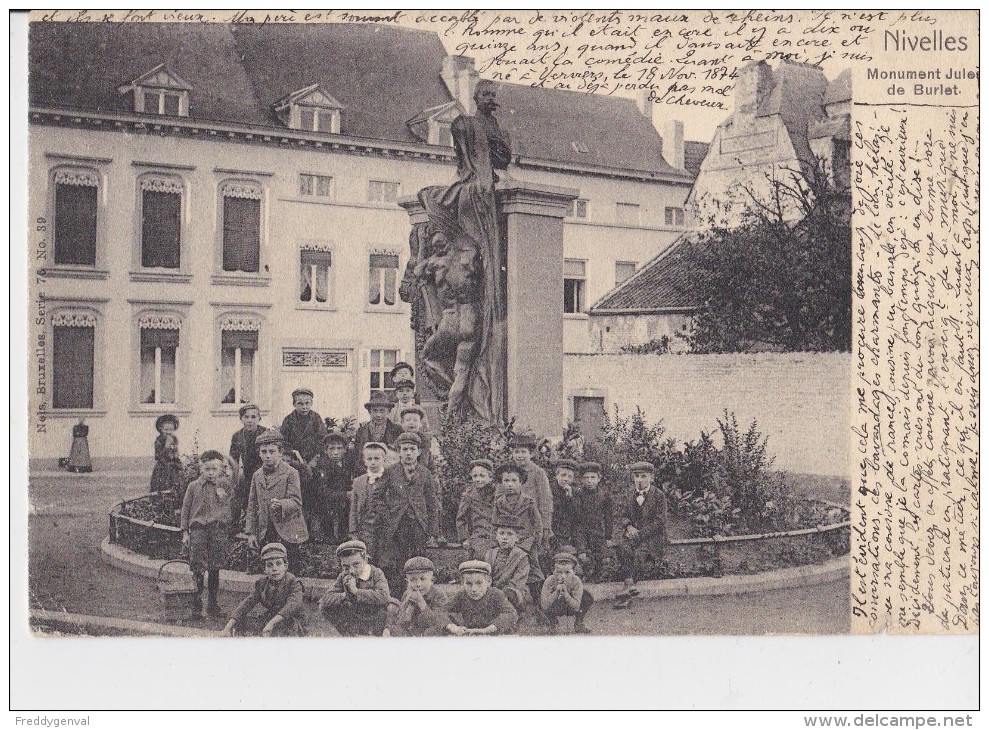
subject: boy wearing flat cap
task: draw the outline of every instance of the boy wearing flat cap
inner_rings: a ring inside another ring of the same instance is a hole
[[[301,544],[307,541],[309,536],[302,509],[302,497],[299,473],[282,459],[283,439],[279,431],[272,429],[260,435],[256,441],[263,467],[256,471],[252,479],[248,503],[245,528],[249,546],[256,550],[258,546],[270,543],[281,543],[286,547],[289,566],[298,569]]]
[[[494,520],[496,547],[487,551],[484,561],[491,566],[492,585],[503,592],[518,612],[522,612],[524,608],[530,601],[530,591],[528,585],[530,574],[530,564],[529,555],[518,547],[519,533],[521,526],[521,519],[511,515],[503,515]]]
[[[584,587],[576,572],[578,560],[572,553],[562,552],[555,555],[553,559],[554,567],[553,573],[547,578],[542,587],[540,604],[549,619],[550,633],[558,633],[559,616],[574,616],[574,633],[591,633],[585,624],[585,618],[595,599]]]
[[[579,520],[579,496],[576,483],[579,466],[574,460],[564,458],[558,460],[554,465],[554,480],[551,486],[553,500],[552,546],[556,549],[563,545],[575,544]]]
[[[624,581],[624,590],[617,598],[615,608],[625,608],[639,592],[636,583],[641,575],[644,564],[648,562],[658,564],[662,562],[667,540],[667,500],[662,491],[653,486],[655,467],[650,462],[635,462],[630,468],[634,488],[627,498],[622,510],[619,525],[621,534],[618,546],[618,559],[620,574]]]
[[[332,429],[324,439],[324,451],[317,459],[313,468],[313,480],[316,486],[317,500],[317,512],[324,539],[337,544],[347,538],[349,522],[350,491],[354,477],[353,469],[346,450],[350,439],[341,429]]]
[[[494,527],[492,523],[494,516],[495,486],[493,479],[494,469],[493,463],[488,458],[471,461],[469,474],[470,482],[461,499],[456,518],[458,540],[467,551],[469,559],[482,559],[490,548],[497,544],[494,538]]]
[[[359,426],[353,440],[355,454],[362,455],[364,445],[370,442],[384,443],[390,449],[395,447],[397,439],[403,431],[402,427],[389,419],[389,414],[393,406],[387,394],[380,391],[373,391],[369,400],[364,405],[370,416],[370,420]]]
[[[280,430],[285,440],[285,446],[288,451],[298,451],[301,455],[303,461],[310,465],[323,449],[323,440],[328,432],[321,416],[313,408],[314,397],[312,391],[307,388],[298,388],[292,392],[292,397],[294,410],[284,417]]]
[[[483,561],[465,561],[458,566],[462,584],[461,590],[457,592],[447,605],[446,610],[449,616],[449,622],[446,626],[446,633],[457,636],[475,636],[498,635],[512,633],[518,621],[518,614],[503,592],[492,586],[491,566]]]
[[[609,492],[601,483],[602,470],[600,464],[593,462],[586,462],[580,466],[581,488],[578,494],[577,524],[574,537],[578,557],[584,566],[588,580],[595,581],[601,579],[605,551],[612,538],[614,514],[612,497]]]
[[[302,622],[304,590],[303,584],[288,570],[286,547],[279,543],[272,543],[264,546],[260,553],[266,575],[256,581],[253,592],[240,603],[231,616],[220,635],[231,636],[233,632],[266,636],[303,636],[305,632]],[[249,615],[259,605],[263,608],[259,619],[253,622]]]
[[[427,432],[425,425],[425,412],[418,404],[402,408],[401,415],[401,420],[403,432],[419,435],[421,446],[419,460],[430,472],[435,473],[436,467],[436,459],[439,455],[439,444],[438,439]]]
[[[337,547],[336,554],[340,561],[341,571],[334,584],[320,600],[319,609],[330,624],[343,636],[381,636],[386,628],[390,595],[388,582],[383,572],[368,562],[366,544],[358,540],[352,540],[343,543]]]
[[[513,462],[524,471],[523,493],[535,502],[542,520],[541,534],[536,538],[535,547],[540,550],[548,550],[552,535],[553,514],[554,508],[552,492],[546,471],[532,460],[536,449],[536,442],[533,436],[519,433],[511,438],[509,445]]]
[[[407,588],[398,605],[390,607],[389,632],[395,636],[442,636],[449,619],[445,612],[446,600],[443,595],[434,585],[435,565],[427,557],[417,556],[406,561],[404,568]]]
[[[424,554],[427,547],[434,547],[439,533],[440,490],[436,477],[419,462],[420,440],[416,433],[403,433],[398,440],[400,463],[387,468],[372,489],[368,508],[369,520],[373,537],[372,552],[396,590],[404,586],[403,566],[409,558]]]
[[[253,404],[245,404],[239,408],[239,415],[242,427],[232,435],[229,452],[230,458],[240,467],[234,499],[234,523],[239,524],[246,510],[251,480],[255,471],[262,467],[256,443],[257,437],[267,429],[260,425],[261,413],[259,407]]]
[[[389,416],[390,420],[401,428],[402,422],[402,413],[405,409],[416,405],[416,384],[411,380],[402,380],[394,382],[396,401]]]

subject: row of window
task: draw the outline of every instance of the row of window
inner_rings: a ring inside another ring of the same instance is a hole
[[[96,340],[97,316],[91,313],[64,312],[54,316],[52,323],[52,409],[94,409],[96,401]],[[180,354],[182,345],[181,322],[176,316],[143,316],[139,323],[137,402],[143,406],[173,406],[180,402],[181,381]],[[218,406],[257,402],[259,395],[260,321],[238,316],[221,322],[217,388],[214,405]],[[303,347],[282,351],[282,368],[348,368],[347,352],[311,351]],[[391,371],[402,356],[401,351],[393,349],[371,349],[368,354],[367,383],[369,392],[393,390]]]
[[[641,225],[641,206],[637,204],[618,202],[615,206],[615,222],[620,225],[637,226]],[[664,223],[668,226],[681,227],[685,225],[685,210],[680,207],[665,207],[664,214]],[[589,200],[585,199],[575,199],[568,206],[568,217],[580,219],[588,219]]]
[[[586,310],[587,262],[583,260],[573,259],[565,259],[564,264],[564,297],[563,310],[565,314],[575,314],[582,313]],[[635,273],[637,266],[637,262],[627,261],[616,261],[615,266],[615,286],[620,285]]]
[[[56,265],[96,266],[101,187],[101,175],[95,170],[79,167],[56,168],[52,173],[53,241],[53,260]],[[152,173],[138,177],[141,250],[140,263],[145,268],[176,270],[181,268],[184,194],[185,182],[176,175]],[[262,223],[264,191],[259,182],[248,180],[225,180],[219,185],[222,247],[221,269],[226,272],[260,273],[261,265]],[[299,179],[299,195],[331,199],[333,195],[333,177],[303,173]],[[396,203],[400,193],[400,184],[396,182],[371,180],[368,186],[368,201],[383,204]]]

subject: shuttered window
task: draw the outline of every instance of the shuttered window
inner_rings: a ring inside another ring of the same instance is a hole
[[[94,407],[94,367],[95,345],[95,322],[83,324],[54,324],[52,353],[53,361],[52,390],[52,408],[69,409],[88,409]]]
[[[261,189],[250,184],[232,183],[225,183],[221,189],[223,205],[223,270],[232,272],[236,271],[254,273],[259,272],[260,256],[261,222]]]
[[[55,177],[54,260],[56,264],[95,266],[96,254],[98,189],[97,177],[92,172],[58,172]]]
[[[149,178],[142,181],[141,199],[142,203],[142,229],[141,252],[142,266],[149,268],[180,268],[181,222],[181,208],[182,204],[181,183],[173,180]]]

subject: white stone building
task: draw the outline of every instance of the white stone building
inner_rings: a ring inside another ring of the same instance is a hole
[[[361,406],[372,390],[389,389],[391,364],[413,358],[408,307],[396,293],[408,256],[408,216],[395,202],[426,185],[447,183],[455,170],[448,125],[468,102],[473,70],[467,58],[449,58],[435,33],[360,25],[269,26],[32,24],[30,40],[29,199],[34,270],[29,355],[36,382],[30,397],[32,458],[65,456],[75,421],[86,417],[94,457],[150,456],[156,417],[167,412],[179,415],[181,448],[227,448],[241,402],[258,402],[268,424],[278,424],[290,408],[291,389],[305,384],[316,393],[315,408],[324,416],[364,415]],[[674,239],[683,229],[683,205],[694,175],[685,169],[682,134],[666,146],[633,101],[499,84],[500,118],[514,140],[514,177],[581,190],[565,229],[566,281],[547,283],[561,288],[567,351],[589,350],[587,306]]]

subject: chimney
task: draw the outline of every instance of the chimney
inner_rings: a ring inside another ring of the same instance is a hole
[[[468,115],[475,113],[473,98],[474,90],[479,78],[474,59],[466,56],[452,55],[444,57],[443,67],[441,77],[452,97],[460,103]]]
[[[736,88],[735,107],[738,112],[747,115],[755,115],[761,103],[772,89],[773,81],[773,70],[766,61],[761,60],[749,64],[740,70],[740,76]]]
[[[674,168],[681,170],[685,168],[684,123],[680,120],[670,119],[665,122],[663,127],[662,142],[663,155],[667,163]]]
[[[648,119],[655,129],[654,116],[655,105],[651,99],[651,89],[642,89],[636,97],[636,104],[641,114]]]

